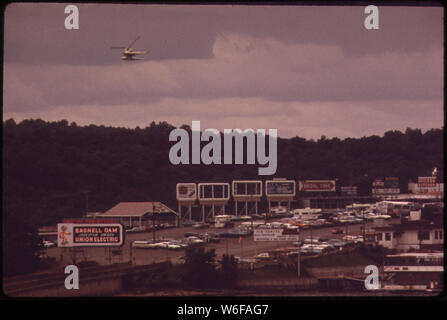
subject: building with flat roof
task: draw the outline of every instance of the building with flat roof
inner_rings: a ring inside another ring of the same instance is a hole
[[[110,209],[103,213],[95,215],[95,218],[110,218],[117,219],[126,227],[131,228],[136,226],[141,227],[151,224],[154,218],[158,220],[175,220],[177,213],[162,203],[160,202],[121,202]]]
[[[420,250],[443,250],[444,237],[443,212],[443,204],[427,204],[417,211],[411,211],[408,216],[403,216],[400,223],[384,225],[375,227],[375,239],[377,244],[390,249],[395,249],[401,251],[407,251],[411,249]]]
[[[384,226],[375,227],[375,233],[376,243],[389,249],[395,249],[401,251],[407,251],[411,249],[422,250],[442,250],[443,246],[443,240],[444,236],[443,231],[443,225],[420,220],[418,221],[408,221],[398,224],[392,224]]]

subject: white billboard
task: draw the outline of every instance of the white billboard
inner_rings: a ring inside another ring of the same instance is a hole
[[[336,181],[334,180],[300,180],[299,183],[299,191],[304,192],[334,192],[336,189]]]
[[[197,200],[197,187],[195,183],[178,183],[176,186],[176,197],[178,201],[193,201]]]
[[[230,187],[229,183],[198,183],[198,189],[199,193],[198,195],[199,201],[213,202],[220,201],[228,201],[230,197]]]
[[[269,197],[294,197],[296,193],[296,182],[293,180],[267,180],[266,183],[266,196]]]
[[[233,198],[238,198],[236,199],[242,198],[246,199],[255,198],[261,198],[263,194],[262,185],[262,181],[254,180],[236,180],[232,182],[232,194]]]
[[[299,238],[298,235],[282,234],[283,233],[283,229],[277,228],[272,228],[270,229],[255,229],[254,232],[254,241],[298,241]]]
[[[381,195],[396,194],[400,194],[400,188],[373,188],[372,191],[372,195]]]
[[[58,228],[57,237],[58,247],[93,247],[116,246],[122,246],[124,243],[124,230],[122,224],[85,224],[59,223]]]

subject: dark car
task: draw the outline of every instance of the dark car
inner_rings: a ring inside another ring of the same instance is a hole
[[[220,242],[220,238],[216,236],[212,236],[206,239],[208,239],[208,242],[213,243],[218,243]]]
[[[339,228],[335,228],[337,229],[332,229],[331,232],[333,234],[343,234],[343,230]]]
[[[184,235],[185,239],[186,238],[191,236],[198,237],[198,238],[202,236],[198,233],[194,232],[186,232]]]

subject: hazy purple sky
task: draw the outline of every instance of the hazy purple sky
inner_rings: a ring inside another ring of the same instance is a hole
[[[145,127],[153,121],[166,121],[176,126],[200,120],[203,128],[278,129],[279,137],[360,137],[374,134],[381,135],[388,130],[404,130],[408,127],[426,130],[443,126],[443,9],[439,7],[379,7],[380,30],[365,30],[364,25],[364,7],[276,6],[220,6],[79,4],[79,30],[64,29],[65,4],[9,4],[5,12],[4,51],[4,91],[3,118],[57,120],[65,119],[83,125],[91,123],[126,127]],[[139,35],[141,39],[132,47],[137,50],[152,50],[143,61],[122,61],[120,52],[109,47],[127,45]]]

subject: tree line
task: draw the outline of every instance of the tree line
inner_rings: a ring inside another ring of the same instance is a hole
[[[25,120],[17,124],[13,119],[4,122],[3,137],[3,208],[6,215],[12,214],[34,225],[52,224],[65,217],[81,217],[86,210],[103,212],[121,201],[160,201],[176,209],[175,188],[177,182],[230,182],[235,179],[250,179],[263,180],[273,178],[258,175],[256,165],[172,165],[169,160],[169,149],[175,143],[168,140],[169,134],[175,127],[163,122],[157,124],[153,122],[146,128],[127,129],[92,125],[80,126],[63,120],[58,122],[47,122],[40,120]],[[375,136],[341,139],[336,138],[328,139],[323,136],[317,140],[309,140],[302,138],[278,139],[278,169],[274,177],[284,177],[297,180],[310,179],[337,179],[338,185],[359,185],[361,194],[369,194],[371,183],[375,178],[392,176],[400,178],[401,188],[405,192],[408,180],[417,181],[418,176],[430,175],[433,168],[438,167],[438,177],[443,177],[443,129],[433,129],[423,133],[418,129],[408,129],[403,133],[397,130],[385,132],[382,137]]]

